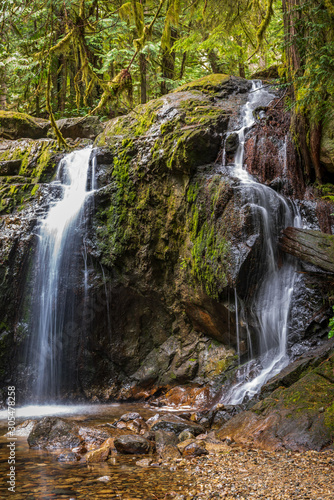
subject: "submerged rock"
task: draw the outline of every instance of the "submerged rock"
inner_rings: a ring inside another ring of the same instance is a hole
[[[87,463],[93,463],[106,461],[110,455],[110,447],[108,446],[104,446],[94,450],[93,450],[89,452],[85,455],[85,459]]]
[[[60,454],[57,458],[58,461],[63,462],[75,462],[79,460],[80,460],[80,456],[74,452],[69,452],[71,453],[66,453]]]

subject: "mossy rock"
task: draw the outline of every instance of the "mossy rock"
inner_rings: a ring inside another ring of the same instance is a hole
[[[24,138],[39,139],[47,136],[47,133],[50,128],[50,124],[48,120],[38,119],[24,113],[0,110],[0,137],[13,140],[15,139]]]
[[[15,207],[21,209],[38,193],[39,184],[50,181],[54,175],[56,171],[58,163],[64,153],[58,151],[56,141],[49,139],[41,139],[37,140],[29,139],[22,139],[15,141],[4,141],[0,147],[0,213],[11,213]]]
[[[222,74],[211,74],[193,81],[187,83],[175,89],[174,92],[177,92],[189,90],[207,90],[205,91],[211,90],[216,91],[220,89],[222,85],[228,81],[231,78],[230,75]]]
[[[265,80],[278,79],[279,75],[280,67],[276,64],[266,68],[258,71],[251,76],[251,79],[258,79]]]
[[[262,448],[273,449],[283,448],[302,451],[313,449],[318,451],[333,446],[334,438],[334,350],[317,368],[310,368],[304,372],[300,373],[300,378],[294,383],[286,388],[282,386],[273,391],[272,394],[252,407],[250,411],[243,412],[223,426],[219,433],[220,438],[229,435],[237,441],[244,443],[250,442]]]
[[[189,91],[200,91],[210,95],[216,94],[221,97],[226,97],[236,92],[245,92],[251,88],[251,82],[241,78],[223,74],[211,74],[213,75],[208,75],[199,79],[185,84],[174,90],[174,92]]]

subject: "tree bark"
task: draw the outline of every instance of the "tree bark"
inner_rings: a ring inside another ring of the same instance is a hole
[[[139,58],[140,78],[141,103],[141,104],[145,104],[147,101],[147,62],[146,57],[144,53],[140,53]]]
[[[162,59],[162,77],[168,79],[173,80],[175,75],[175,54],[173,51],[166,48],[163,52]],[[163,95],[169,92],[170,88],[169,83],[163,80],[161,83],[161,94]],[[177,30],[173,27],[170,28],[171,32],[170,35],[171,45],[171,50],[177,37]]]
[[[6,109],[7,97],[7,91],[6,78],[6,74],[5,69],[1,69],[3,70],[0,70],[0,108],[1,110],[5,110]]]
[[[279,245],[281,250],[294,256],[306,262],[314,265],[325,271],[334,274],[334,236],[317,231],[288,227],[283,232]]]

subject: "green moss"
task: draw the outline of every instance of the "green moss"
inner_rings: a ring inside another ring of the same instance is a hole
[[[220,86],[224,83],[229,80],[230,76],[223,74],[211,74],[191,82],[185,84],[181,86],[174,90],[174,92],[178,92],[182,91],[198,89],[199,90],[218,90]]]
[[[38,191],[40,186],[37,184],[35,185],[34,185],[31,191],[31,196],[34,196],[37,192]]]
[[[324,419],[325,424],[327,428],[328,428],[334,432],[334,403],[332,403],[332,405],[327,408],[325,412]]]

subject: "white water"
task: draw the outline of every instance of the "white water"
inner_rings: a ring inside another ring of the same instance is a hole
[[[242,111],[242,126],[237,132],[239,139],[239,145],[235,155],[233,175],[241,181],[240,188],[244,205],[249,207],[256,231],[262,236],[261,244],[262,250],[259,260],[264,270],[263,280],[258,285],[255,295],[252,299],[248,318],[256,325],[256,332],[258,344],[256,351],[260,354],[256,369],[252,371],[251,361],[239,369],[237,383],[233,386],[225,397],[224,402],[228,404],[239,404],[246,398],[250,398],[256,394],[267,380],[278,373],[288,364],[287,345],[288,319],[295,278],[296,265],[294,259],[286,257],[279,268],[278,259],[277,241],[280,231],[284,228],[290,226],[301,227],[301,219],[294,204],[267,186],[258,183],[247,171],[244,164],[244,149],[246,132],[254,125],[253,111],[258,105],[267,106],[274,96],[261,87],[261,82],[253,82],[249,99]],[[239,347],[239,329],[237,329],[237,343]],[[237,300],[236,296],[236,311],[238,311]],[[253,345],[249,345],[250,353]]]
[[[73,256],[78,249],[78,228],[80,224],[87,195],[91,193],[86,191],[91,148],[87,148],[68,154],[58,165],[57,179],[52,185],[59,185],[62,192],[62,197],[53,203],[45,219],[42,220],[38,236],[38,242],[34,267],[36,271],[32,302],[32,318],[31,322],[32,338],[28,355],[36,371],[36,384],[33,391],[37,399],[51,400],[57,396],[61,375],[61,356],[63,348],[62,339],[65,327],[65,312],[70,306],[70,300],[67,295],[67,288],[73,264]],[[86,286],[87,274],[85,267],[84,276],[85,288]]]

